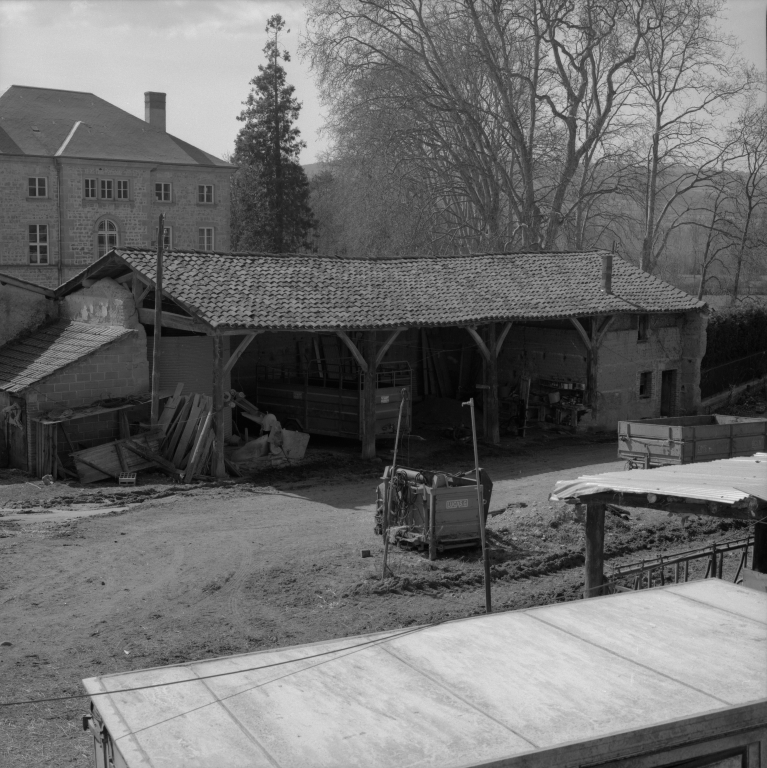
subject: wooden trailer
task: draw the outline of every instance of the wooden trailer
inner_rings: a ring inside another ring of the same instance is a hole
[[[89,678],[83,682],[91,698],[90,728],[97,768],[351,768],[400,768],[407,766],[523,768],[571,768],[596,765],[615,768],[756,768],[767,763],[767,595],[716,579],[372,634],[158,668]]]
[[[767,450],[767,419],[739,417],[727,415],[712,414],[705,415],[649,419],[638,421],[620,421],[618,428],[618,456],[627,460],[632,467],[648,467],[709,461],[740,456],[749,456],[756,452]]]

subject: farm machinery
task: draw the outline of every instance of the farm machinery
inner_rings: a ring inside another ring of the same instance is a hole
[[[455,474],[387,465],[377,489],[375,533],[383,536],[385,525],[385,506],[389,497],[388,544],[429,552],[430,559],[436,559],[437,553],[445,550],[480,545],[482,536],[478,512],[477,469]],[[480,468],[478,472],[482,496],[482,523],[487,519],[493,485],[486,471]]]

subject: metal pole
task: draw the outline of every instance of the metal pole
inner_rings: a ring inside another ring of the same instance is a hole
[[[151,414],[150,421],[153,426],[158,423],[159,417],[160,364],[162,301],[163,257],[164,228],[165,214],[160,214],[159,221],[157,247],[157,257],[155,287],[155,307],[153,347],[153,360],[151,402]]]
[[[384,501],[384,508],[382,525],[384,538],[384,552],[382,574],[382,580],[386,579],[386,575],[388,568],[388,553],[389,537],[388,533],[390,518],[389,514],[392,497],[394,478],[396,469],[398,445],[400,431],[402,412],[407,396],[407,391],[404,387],[401,392],[401,400],[399,409],[393,456],[393,461],[388,489]]]
[[[477,496],[479,523],[480,527],[482,553],[484,569],[484,581],[485,591],[486,613],[492,613],[491,599],[490,566],[486,543],[486,539],[484,509],[480,479],[477,440],[475,417],[474,400],[472,397],[468,402],[461,403],[464,406],[469,406],[471,415],[473,442],[475,462],[475,473],[477,488]]]

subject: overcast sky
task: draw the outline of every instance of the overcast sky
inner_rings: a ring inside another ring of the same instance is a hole
[[[303,106],[299,127],[308,146],[300,158],[303,163],[316,162],[326,145],[321,136],[322,114],[309,69],[297,54],[304,25],[304,0],[62,0],[0,0],[0,94],[13,84],[74,90],[88,91],[144,119],[144,91],[159,91],[167,93],[167,131],[219,157],[230,151],[241,124],[235,119],[249,90],[249,83],[263,59],[266,20],[274,13],[281,13],[291,31],[283,41],[294,57],[287,66],[288,78]],[[728,29],[743,40],[743,54],[763,70],[765,66],[765,16],[767,0],[728,0]]]

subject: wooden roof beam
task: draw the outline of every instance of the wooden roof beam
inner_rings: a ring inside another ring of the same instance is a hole
[[[161,322],[163,327],[203,334],[212,335],[213,331],[209,326],[194,318],[182,316],[167,312],[162,312]],[[154,309],[138,308],[139,320],[142,324],[149,325],[154,325]]]
[[[230,356],[223,368],[223,372],[224,376],[230,373],[232,369],[244,351],[258,334],[263,333],[263,331],[258,331],[247,334],[243,340]]]
[[[337,330],[336,335],[340,338],[350,351],[352,355],[364,373],[368,373],[368,364],[364,357],[349,336],[343,331]]]

